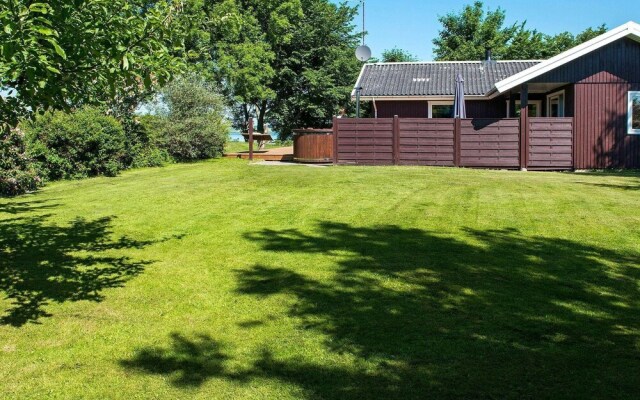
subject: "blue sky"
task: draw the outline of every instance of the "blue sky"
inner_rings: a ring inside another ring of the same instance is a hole
[[[432,0],[366,0],[366,28],[369,33],[367,43],[372,49],[374,56],[380,56],[383,50],[397,47],[407,50],[422,60],[431,60],[433,56],[432,39],[437,36],[440,25],[437,17],[453,11],[461,11],[464,5],[473,3],[472,0],[463,1],[455,0],[438,1]],[[612,0],[608,1],[596,0],[515,0],[507,1],[485,0],[483,4],[493,10],[500,7],[506,11],[507,23],[527,20],[527,27],[549,34],[554,34],[565,31],[577,33],[590,26],[597,26],[604,23],[610,29],[632,20],[640,23],[640,0]],[[359,0],[347,0],[349,5],[359,5]],[[355,23],[361,31],[361,16]],[[341,0],[331,0],[340,4]]]

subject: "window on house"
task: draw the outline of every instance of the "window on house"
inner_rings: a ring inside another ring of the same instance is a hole
[[[434,101],[429,103],[429,109],[428,118],[453,118],[454,106],[453,102],[445,101]]]
[[[565,91],[560,91],[547,96],[547,117],[565,117]]]
[[[628,134],[640,134],[640,91],[629,91],[628,110]]]
[[[540,117],[542,109],[542,100],[529,100],[529,117]],[[514,117],[520,117],[520,111],[521,101],[516,99],[515,104],[516,109]],[[507,118],[511,118],[510,113],[509,106],[509,102],[507,99],[506,104],[507,114]]]

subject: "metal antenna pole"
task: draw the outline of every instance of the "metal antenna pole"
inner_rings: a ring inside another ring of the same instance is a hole
[[[362,16],[363,20],[362,27],[362,44],[364,47],[365,43],[365,31],[366,33],[365,24],[365,0],[363,0],[361,1],[362,5]]]

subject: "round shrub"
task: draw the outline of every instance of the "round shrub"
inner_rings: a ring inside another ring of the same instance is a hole
[[[26,153],[25,148],[24,134],[18,130],[4,130],[0,129],[0,195],[5,196],[13,196],[26,193],[35,190],[43,183],[37,171],[36,166]]]
[[[49,113],[39,117],[33,122],[27,124],[27,138],[29,151],[48,179],[75,179],[98,175],[115,176],[124,167],[126,135],[121,125],[115,118],[106,115],[97,108],[86,107],[72,113],[57,112]]]
[[[222,96],[218,92],[215,86],[196,76],[185,76],[177,79],[168,85],[162,92],[162,100],[165,108],[160,114],[160,119],[156,120],[153,130],[158,132],[158,145],[163,148],[175,159],[179,161],[188,161],[212,158],[222,154],[229,130],[229,125],[225,116],[225,108]]]

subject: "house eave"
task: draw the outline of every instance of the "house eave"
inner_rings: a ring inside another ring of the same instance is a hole
[[[633,22],[629,22],[624,24],[582,44],[568,50],[541,63],[496,83],[494,90],[501,94],[506,92],[535,78],[562,66],[574,60],[620,39],[627,37],[633,40],[640,42],[640,24]]]

